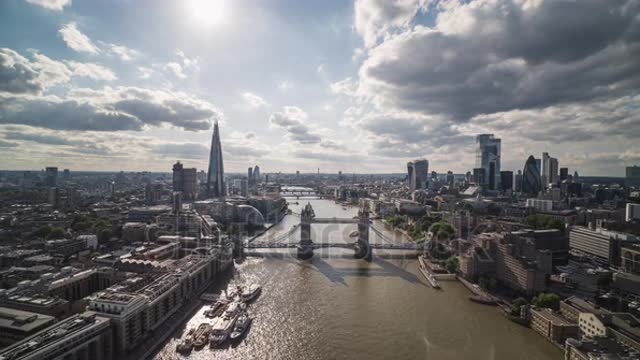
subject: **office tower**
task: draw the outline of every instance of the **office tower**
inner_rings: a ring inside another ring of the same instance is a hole
[[[407,162],[408,176],[408,182],[410,190],[413,191],[419,189],[426,188],[426,184],[428,180],[428,168],[429,164],[427,159],[423,159]]]
[[[68,169],[64,169],[63,171],[63,175],[62,177],[64,181],[68,181],[70,178],[70,170]]]
[[[342,171],[339,171],[338,174],[338,179],[339,181],[343,181],[343,176]]]
[[[161,199],[163,191],[164,193],[164,188],[163,184],[159,183],[148,183],[145,187],[145,202],[150,205],[157,204]]]
[[[260,183],[261,179],[260,176],[260,167],[257,165],[256,164],[253,171],[253,175],[254,181],[256,184]]]
[[[247,171],[247,175],[248,185],[251,186],[254,184],[253,168],[251,167],[249,167]]]
[[[465,175],[465,179],[467,183],[468,184],[473,182],[473,180],[472,173],[469,171],[467,171]]]
[[[477,185],[484,185],[486,182],[486,172],[484,168],[474,168],[473,171],[473,182]]]
[[[182,197],[183,193],[178,191],[174,191],[172,194],[172,209],[173,213],[178,213],[182,211]]]
[[[574,171],[573,180],[575,182],[579,182],[579,175],[577,171]]]
[[[511,171],[501,171],[500,174],[500,179],[501,189],[504,193],[508,190],[513,190],[513,172]]]
[[[551,184],[556,184],[558,181],[558,169],[559,163],[557,158],[550,158],[549,161],[549,167],[548,182]]]
[[[522,185],[522,192],[531,195],[536,196],[542,189],[541,181],[541,177],[536,163],[536,159],[531,155],[527,160],[525,164],[523,172]]]
[[[48,203],[52,205],[53,208],[58,208],[60,204],[60,193],[58,188],[56,187],[50,187],[48,190]]]
[[[551,158],[548,153],[549,152],[543,152],[542,157],[542,166],[540,174],[542,179],[541,183],[543,187],[547,187],[546,186],[550,181],[550,162]]]
[[[627,187],[640,187],[640,167],[635,165],[633,166],[626,167],[625,175],[625,183]],[[575,178],[576,176],[577,178],[577,172],[576,174]]]
[[[218,124],[217,120],[214,124],[210,153],[207,183],[207,196],[212,197],[225,197],[224,177],[223,162],[220,137]]]
[[[45,172],[45,185],[51,187],[56,187],[57,185],[58,168],[56,167],[46,167]]]
[[[248,179],[241,179],[240,184],[240,192],[241,196],[246,197],[248,197]]]
[[[519,169],[516,175],[515,174],[515,179],[514,183],[515,187],[515,191],[519,193],[520,192],[522,192],[522,183],[523,177],[521,169],[520,171]]]
[[[489,186],[490,189],[499,189],[500,173],[501,169],[500,165],[501,151],[501,139],[495,138],[493,134],[482,134],[476,136],[476,168],[481,168],[485,169],[485,181]]]
[[[560,168],[560,181],[562,181],[567,180],[569,175],[568,174],[568,168]]]
[[[415,190],[415,167],[413,162],[408,162],[407,165],[407,184],[409,188],[410,192]]]
[[[446,181],[451,187],[454,183],[454,176],[452,171],[448,171],[446,177]]]
[[[640,204],[628,203],[626,204],[625,221],[629,222],[634,221],[640,221]]]
[[[186,200],[195,200],[197,193],[197,168],[184,168],[182,164],[178,161],[177,163],[173,165],[173,191],[179,192],[183,192],[182,198]]]

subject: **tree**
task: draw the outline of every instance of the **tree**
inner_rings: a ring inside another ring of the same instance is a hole
[[[533,304],[540,308],[549,308],[555,310],[559,310],[560,298],[557,294],[551,293],[542,293],[533,299]]]
[[[83,231],[91,228],[92,224],[86,221],[82,221],[81,222],[77,222],[71,226],[74,231]]]
[[[398,227],[400,224],[404,222],[403,218],[400,216],[390,216],[392,217],[388,217],[385,219],[391,226],[395,227]]]
[[[101,244],[103,244],[109,241],[111,238],[113,234],[112,235],[112,230],[109,228],[106,228],[99,230],[97,234],[98,242]]]
[[[547,215],[535,214],[537,215],[532,215],[528,216],[526,220],[528,225],[532,228],[536,230],[554,229],[558,229],[559,231],[564,232],[565,230],[565,226],[563,222],[557,219],[555,219]]]
[[[456,256],[452,256],[447,259],[445,266],[448,272],[451,273],[457,273],[459,270],[459,260]]]
[[[485,277],[483,276],[479,278],[479,282],[478,283],[481,288],[487,291],[492,291],[496,288],[497,284],[497,282],[495,278],[491,277]]]
[[[47,239],[60,239],[64,238],[65,233],[64,229],[63,229],[59,227],[54,227],[56,228],[51,228],[51,229],[47,236]]]
[[[39,238],[46,238],[51,231],[51,227],[45,225],[45,226],[40,227],[39,229],[34,232],[34,236],[38,237]]]
[[[452,236],[455,232],[454,228],[449,224],[443,222],[440,222],[433,224],[430,229],[430,231],[433,235],[435,237],[438,239],[443,240],[451,238]]]
[[[528,301],[525,299],[521,297],[516,299],[512,302],[511,309],[511,314],[514,315],[519,315],[520,313],[521,307],[528,304]]]

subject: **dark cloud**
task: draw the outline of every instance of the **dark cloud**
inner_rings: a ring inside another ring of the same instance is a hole
[[[543,1],[539,3],[515,1],[479,1],[442,7],[435,28],[418,27],[389,38],[372,50],[360,70],[361,94],[371,97],[378,105],[426,114],[442,114],[463,122],[478,114],[488,114],[518,109],[536,108],[572,102],[587,102],[599,99],[611,99],[636,91],[640,85],[640,30],[639,4],[632,1]]]
[[[14,142],[7,141],[0,139],[0,148],[8,148],[15,147],[19,146],[19,144]]]
[[[128,130],[141,131],[144,125],[159,126],[166,124],[192,131],[205,130],[209,128],[213,119],[222,119],[222,114],[209,103],[200,99],[185,94],[161,90],[144,89],[132,87],[105,88],[99,90],[87,89],[76,89],[69,93],[67,97],[62,99],[55,97],[0,96],[0,124],[21,124],[59,130],[109,131]]]
[[[39,93],[54,85],[69,81],[72,72],[62,63],[53,60],[43,55],[35,53],[32,60],[30,60],[11,49],[5,48],[0,48],[0,92],[6,92],[16,94],[28,93],[35,94]]]
[[[71,138],[59,135],[53,134],[46,134],[25,132],[13,131],[8,131],[4,132],[5,139],[36,142],[38,143],[50,145],[71,145],[76,144]]]
[[[74,100],[60,101],[44,98],[30,98],[16,97],[6,99],[7,101],[0,100],[0,124],[20,124],[58,130],[114,131],[119,130],[141,130],[143,123],[135,117],[123,112],[109,111],[91,103],[81,103]]]

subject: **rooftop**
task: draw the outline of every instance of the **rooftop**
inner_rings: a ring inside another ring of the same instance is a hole
[[[18,310],[4,307],[0,307],[0,328],[7,329],[7,328],[21,331],[28,332],[41,326],[55,321],[55,318],[51,316]]]

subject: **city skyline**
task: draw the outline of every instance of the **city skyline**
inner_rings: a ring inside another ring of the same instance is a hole
[[[306,3],[283,1],[257,4],[241,1],[154,1],[103,3],[92,2],[11,0],[0,3],[0,73],[0,153],[3,170],[36,170],[49,165],[78,170],[168,171],[176,159],[199,169],[207,169],[210,135],[215,119],[221,124],[226,164],[230,172],[241,173],[257,162],[266,169],[285,172],[322,170],[328,172],[403,173],[405,162],[424,157],[440,172],[464,173],[474,168],[475,135],[489,132],[502,139],[501,169],[518,170],[530,154],[552,153],[562,166],[595,176],[624,176],[624,168],[640,162],[640,151],[633,142],[639,128],[637,107],[638,57],[629,52],[637,46],[637,4],[623,1],[548,2],[484,1],[465,3],[359,1]],[[570,14],[576,21],[563,21]]]

